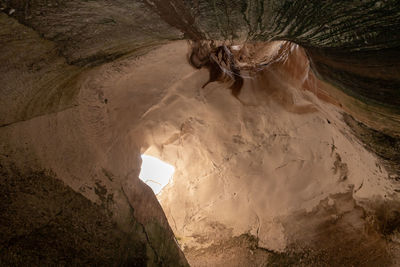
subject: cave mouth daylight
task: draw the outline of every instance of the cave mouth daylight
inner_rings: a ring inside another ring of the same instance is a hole
[[[175,169],[173,166],[155,157],[145,154],[141,155],[142,162],[141,167],[141,171],[139,177],[143,182],[150,186],[154,193],[157,195],[161,192],[164,187],[168,185],[173,176]]]

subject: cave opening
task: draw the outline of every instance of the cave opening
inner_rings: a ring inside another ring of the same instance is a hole
[[[175,171],[175,167],[161,160],[156,157],[144,154],[141,155],[142,160],[141,171],[138,177],[151,188],[156,195],[160,194],[163,188],[169,183],[172,178]]]

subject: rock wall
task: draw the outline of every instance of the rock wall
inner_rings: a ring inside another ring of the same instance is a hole
[[[152,7],[157,12],[167,21],[180,29],[193,39],[231,40],[239,42],[252,41],[289,40],[305,47],[312,62],[312,67],[320,79],[327,81],[344,91],[352,100],[340,98],[344,106],[353,111],[353,115],[374,128],[385,131],[391,134],[399,135],[399,106],[397,102],[400,98],[399,91],[399,59],[398,50],[400,37],[398,32],[400,11],[397,1],[350,1],[346,2],[328,1],[276,1],[272,0],[260,1],[256,0],[248,1],[184,1],[176,0],[174,1],[152,1]],[[183,19],[176,21],[167,20],[174,14],[176,6],[181,7],[185,12],[190,14],[190,19]],[[361,103],[354,104],[355,100]],[[359,113],[368,114],[363,116]]]
[[[33,219],[31,225],[17,224],[15,231],[8,222],[3,222],[2,228],[7,236],[2,247],[2,264],[21,264],[86,263],[106,265],[133,264],[140,266],[144,263],[150,266],[170,265],[185,266],[187,263],[175,240],[161,207],[151,190],[137,178],[140,168],[140,158],[139,149],[128,139],[117,132],[113,132],[111,127],[97,110],[103,111],[107,101],[102,96],[101,87],[94,83],[87,83],[91,68],[71,64],[64,56],[59,54],[57,43],[43,39],[38,33],[1,13],[2,62],[1,119],[1,162],[5,169],[13,168],[15,172],[3,172],[1,177],[4,190],[3,200],[16,209],[11,210],[6,205],[2,211],[2,218],[15,211],[22,214],[15,220],[28,221],[35,212],[34,208],[22,205],[24,200],[39,199],[38,205],[54,201],[52,208],[58,207],[67,214],[77,212],[76,216],[83,216],[78,221],[75,217],[61,216],[51,224],[49,237],[44,234],[43,239],[23,235],[19,237],[19,232],[31,232],[40,234],[48,229],[46,218],[52,219],[55,215],[50,212],[43,214],[43,219],[37,221]],[[91,224],[92,230],[86,234],[87,244],[72,251],[59,242],[51,253],[46,250],[54,238],[70,242],[82,239],[82,230],[71,231],[65,228],[69,224],[84,227]],[[64,191],[71,195],[83,196],[92,202],[83,202],[85,206],[78,210],[65,204],[68,199],[62,200],[63,193],[58,191],[50,195],[45,192],[55,191],[49,180],[60,179],[58,187],[65,187]],[[108,247],[107,255],[94,259],[101,251],[102,239]],[[31,197],[26,197],[23,189],[36,182],[40,184],[30,190]],[[149,50],[148,46],[144,50],[132,53],[131,59]],[[100,240],[96,237],[106,231],[112,231]],[[78,257],[74,255],[78,250],[88,251]],[[15,239],[19,242],[14,246],[6,245]],[[51,175],[41,175],[42,171],[51,171]],[[16,189],[8,188],[8,183],[15,184]],[[42,246],[35,246],[35,241],[47,244]],[[132,251],[131,245],[138,247],[137,251]],[[24,251],[24,243],[31,248]],[[98,225],[103,219],[106,226]],[[94,211],[85,216],[88,209]],[[97,253],[89,257],[90,251]],[[14,195],[9,196],[10,190]],[[46,210],[45,206],[40,208]]]
[[[198,1],[180,0],[160,1],[2,0],[0,19],[0,158],[2,169],[1,183],[4,201],[1,218],[18,210],[21,214],[12,219],[20,229],[15,233],[4,220],[1,226],[8,239],[1,247],[4,264],[22,263],[40,264],[53,262],[77,263],[88,262],[177,266],[187,264],[169,225],[189,255],[191,263],[201,265],[205,255],[198,250],[221,246],[243,251],[243,262],[265,262],[268,257],[271,264],[295,264],[308,257],[308,264],[323,263],[321,251],[309,252],[328,235],[347,244],[369,243],[353,255],[360,255],[372,249],[371,263],[389,264],[388,258],[394,255],[398,216],[394,208],[398,200],[398,136],[400,132],[398,51],[399,43],[399,5],[394,1]],[[224,84],[213,83],[201,90],[208,75],[206,70],[195,70],[187,62],[188,47],[184,41],[170,42],[185,39],[211,39],[241,44],[279,40],[289,40],[304,47],[293,46],[292,61],[274,66],[245,81],[240,103],[230,95]],[[152,192],[137,178],[140,168],[140,155],[144,150],[175,164],[178,171],[173,184],[161,197],[168,220]],[[80,241],[86,225],[94,225],[87,235],[89,243],[80,247],[85,253],[73,260],[74,250],[64,251],[59,242],[51,253],[46,250],[55,236],[69,244]],[[20,224],[34,214],[35,207],[22,205],[24,199],[43,207],[43,218],[33,218],[30,225]],[[106,249],[104,258],[89,257],[104,240]],[[346,261],[350,254],[343,254],[336,263],[363,264],[363,258]],[[299,234],[288,230],[299,226],[312,225]],[[45,245],[40,249],[32,249],[35,240]],[[330,256],[338,253],[331,247],[324,247]],[[134,256],[127,248],[132,245],[138,249]],[[288,252],[292,245],[305,251]],[[374,207],[370,203],[382,203],[385,209]],[[108,230],[112,231],[103,239],[97,238]],[[225,264],[215,256],[213,264]],[[353,116],[343,117],[342,108]],[[393,240],[383,246],[382,238]],[[381,223],[391,225],[389,233]],[[66,223],[79,227],[72,231]],[[322,213],[321,220],[311,221]],[[330,229],[340,230],[336,236]],[[70,206],[66,201],[75,199]]]
[[[238,100],[231,95],[227,85],[222,83],[212,83],[201,89],[202,85],[208,80],[208,70],[192,71],[176,82],[169,84],[162,98],[156,98],[160,93],[155,90],[147,92],[146,99],[152,99],[153,105],[136,105],[134,110],[143,109],[140,120],[129,117],[136,125],[131,134],[138,140],[144,140],[142,151],[160,158],[177,167],[172,183],[158,196],[176,236],[191,264],[195,266],[206,266],[210,264],[225,266],[226,260],[214,251],[227,251],[225,256],[251,266],[257,262],[267,262],[279,264],[299,264],[300,260],[312,264],[355,265],[364,263],[391,265],[394,254],[388,247],[385,239],[396,239],[397,233],[384,234],[380,225],[386,224],[377,213],[383,212],[397,222],[398,184],[396,171],[389,171],[388,165],[364,147],[355,136],[339,104],[322,91],[329,84],[315,82],[315,77],[308,67],[307,58],[301,48],[294,45],[286,61],[274,63],[254,76],[246,78]],[[137,84],[142,79],[133,75],[117,83],[113,82],[108,91],[114,91],[115,87],[128,90],[125,95],[118,90],[108,96],[116,101],[139,98],[143,93],[128,84]],[[181,57],[180,64],[184,64],[185,48],[176,43],[166,46],[151,53],[151,57],[158,55],[159,65],[163,64],[167,50],[174,48],[177,54],[167,58]],[[281,50],[279,44],[268,47],[276,53]],[[127,111],[119,110],[118,118],[123,119]],[[377,208],[375,203],[383,203],[384,207]],[[181,69],[177,61],[174,68]]]

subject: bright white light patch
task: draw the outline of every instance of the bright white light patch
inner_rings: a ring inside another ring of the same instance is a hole
[[[175,170],[173,166],[164,162],[157,158],[150,156],[146,155],[142,155],[142,160],[141,171],[139,175],[139,178],[152,188],[155,194],[158,194],[162,189],[164,187],[168,184]]]
[[[233,50],[238,51],[243,47],[239,45],[234,45],[230,47],[232,51]]]

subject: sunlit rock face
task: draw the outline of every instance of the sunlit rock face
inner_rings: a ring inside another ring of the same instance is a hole
[[[2,232],[1,264],[74,264],[174,266],[187,266],[186,257],[192,266],[216,266],[303,265],[307,266],[348,265],[399,265],[399,89],[399,7],[396,1],[181,1],[11,1],[1,1],[0,28],[0,113],[1,213],[13,221],[0,220]],[[232,79],[205,84],[210,78],[209,68],[196,69],[188,63],[193,44],[177,39],[188,39],[236,46],[248,52],[246,61],[237,57],[239,63],[259,62],[259,58],[279,58],[258,69],[241,69],[242,85],[237,97],[232,96]],[[143,153],[157,157],[177,168],[171,183],[156,198],[151,189],[138,179]],[[104,253],[89,257],[100,244],[104,244]],[[282,54],[282,44],[290,49]]]
[[[149,59],[159,55],[160,66],[169,49],[174,49],[182,65],[183,78],[169,85],[162,98],[144,110],[138,125],[132,133],[136,140],[144,139],[144,150],[176,166],[176,171],[172,182],[158,196],[178,240],[192,265],[198,266],[230,264],[215,254],[215,250],[227,251],[225,256],[232,258],[232,262],[267,262],[271,257],[261,249],[283,253],[289,253],[274,259],[280,264],[285,264],[285,257],[296,261],[305,258],[311,266],[315,262],[322,264],[360,264],[366,259],[365,254],[372,250],[367,259],[372,263],[390,264],[395,251],[390,251],[382,237],[381,221],[376,214],[382,212],[396,217],[398,183],[388,177],[394,173],[387,171],[378,157],[363,147],[344,120],[341,105],[322,89],[331,86],[317,81],[309,66],[304,52],[299,46],[292,44],[288,57],[274,63],[250,77],[243,73],[244,83],[238,100],[232,96],[226,84],[214,82],[201,89],[208,78],[208,71],[204,69],[199,71],[184,68],[186,45],[177,43],[164,47],[149,54]],[[129,97],[136,98],[142,93],[131,87],[124,96],[120,91],[111,93],[110,98],[118,102]],[[273,57],[284,43],[278,42],[266,46],[264,51]],[[134,76],[123,80],[122,84],[138,84],[141,78]],[[397,234],[392,232],[386,237],[396,239]],[[176,69],[180,66],[174,59]],[[384,204],[391,208],[385,211]]]

